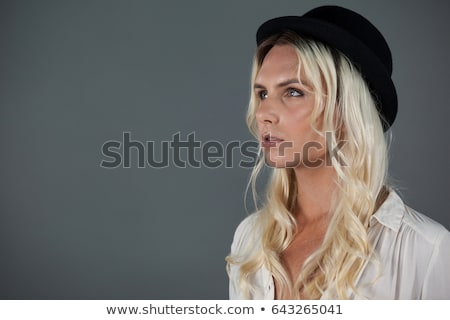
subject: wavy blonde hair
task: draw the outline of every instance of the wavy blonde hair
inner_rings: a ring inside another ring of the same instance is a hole
[[[355,285],[364,266],[374,255],[368,237],[369,220],[382,200],[380,195],[385,195],[387,183],[388,146],[376,104],[368,86],[359,72],[347,57],[336,50],[320,42],[303,38],[292,32],[286,32],[279,35],[271,37],[259,46],[254,58],[252,73],[252,89],[257,74],[267,53],[276,44],[286,44],[295,47],[299,60],[298,79],[301,68],[312,86],[315,96],[315,105],[311,117],[311,127],[324,137],[327,132],[327,150],[332,150],[342,141],[346,142],[343,147],[330,157],[337,177],[335,182],[337,186],[329,214],[329,223],[322,244],[305,262],[297,278],[292,282],[280,261],[280,255],[290,244],[297,229],[296,223],[292,213],[297,201],[297,182],[292,168],[273,168],[267,187],[265,202],[254,218],[254,226],[247,236],[250,240],[243,244],[239,252],[234,252],[226,258],[228,271],[231,265],[239,267],[239,283],[233,284],[239,287],[244,297],[249,298],[253,289],[250,280],[257,270],[264,266],[270,271],[279,286],[279,290],[291,297],[299,298],[304,295],[310,299],[319,299],[327,289],[333,298],[346,299],[357,292]],[[255,115],[258,105],[254,92],[250,98],[247,116],[247,125],[252,134],[258,139]],[[265,164],[262,156],[254,168],[249,183],[255,195],[256,178]]]

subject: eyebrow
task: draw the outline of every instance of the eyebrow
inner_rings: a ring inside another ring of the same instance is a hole
[[[284,87],[294,83],[298,84],[299,83],[300,83],[298,79],[297,78],[293,78],[291,79],[290,79],[283,81],[278,84],[277,83],[277,87]],[[265,89],[265,88],[262,84],[256,83],[254,85],[254,89]],[[306,86],[308,85],[303,81],[302,80],[302,84]]]

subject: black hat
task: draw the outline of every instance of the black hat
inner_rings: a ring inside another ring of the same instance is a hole
[[[387,123],[383,123],[384,130],[388,129],[394,121],[397,113],[397,97],[396,90],[391,78],[392,72],[392,56],[388,45],[383,36],[372,23],[356,12],[337,6],[320,6],[300,16],[287,16],[275,18],[264,22],[257,30],[257,46],[271,36],[283,31],[290,30],[306,37],[315,39],[334,47],[347,56],[360,71],[368,84],[377,104],[378,111]]]

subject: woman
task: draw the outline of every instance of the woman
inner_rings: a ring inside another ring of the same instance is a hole
[[[260,142],[264,156],[254,169],[251,185],[255,185],[256,176],[266,162],[272,169],[264,206],[243,220],[236,230],[227,263],[230,280],[230,299],[450,299],[450,234],[443,226],[406,206],[387,181],[388,153],[386,133],[397,115],[397,95],[391,79],[392,61],[390,50],[384,38],[372,24],[359,14],[337,6],[324,6],[312,10],[301,16],[280,17],[265,22],[257,31],[257,50],[254,61],[252,79],[252,92],[247,115],[248,128]]]

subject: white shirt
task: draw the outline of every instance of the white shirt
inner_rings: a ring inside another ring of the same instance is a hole
[[[356,298],[351,295],[351,299],[376,299],[381,300],[404,299],[450,299],[450,232],[440,224],[424,215],[406,206],[395,192],[391,191],[388,197],[371,219],[369,229],[369,238],[375,251],[378,255],[381,269],[378,278],[374,279],[378,271],[373,263],[367,263],[357,280],[356,288],[359,294]],[[256,290],[250,299],[274,299],[274,284],[272,275],[267,268],[261,267],[250,280]],[[231,255],[239,251],[239,247],[244,243],[252,228],[253,222],[258,213],[254,213],[242,221],[236,230],[231,248]],[[237,266],[231,265],[230,270],[230,288],[229,295],[230,299],[243,299],[240,292],[238,283],[239,271]],[[333,294],[333,289],[327,289],[321,299],[337,299]]]

